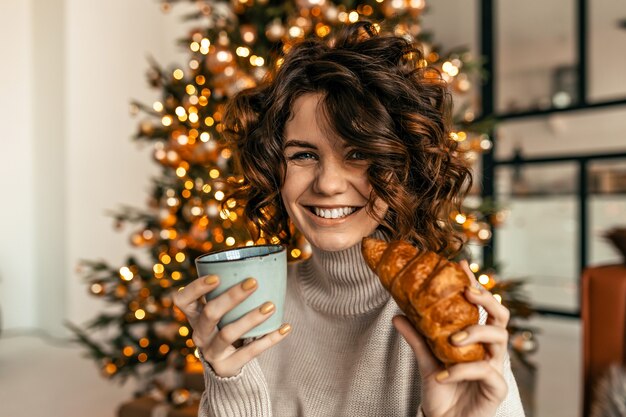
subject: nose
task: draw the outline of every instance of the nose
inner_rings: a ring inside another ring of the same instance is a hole
[[[347,190],[348,179],[346,170],[341,165],[341,163],[330,162],[320,163],[318,167],[315,180],[313,184],[313,189],[316,193],[326,195],[333,195],[342,193]]]

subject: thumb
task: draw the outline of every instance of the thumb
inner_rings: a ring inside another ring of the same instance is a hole
[[[394,326],[407,342],[415,354],[420,372],[423,378],[424,378],[428,375],[441,371],[441,367],[438,361],[431,351],[422,335],[420,335],[407,318],[405,315],[398,315],[393,317],[392,322]]]

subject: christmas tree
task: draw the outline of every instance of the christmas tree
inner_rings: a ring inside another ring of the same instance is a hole
[[[165,13],[176,3],[186,2],[198,6],[185,18],[197,22],[197,28],[179,41],[189,52],[189,60],[182,67],[165,69],[154,62],[149,63],[148,81],[162,96],[150,105],[132,102],[132,113],[142,116],[135,139],[150,142],[154,148],[154,160],[162,167],[161,176],[154,181],[148,207],[144,210],[126,207],[112,214],[117,224],[133,224],[131,243],[149,252],[151,265],[143,265],[130,255],[122,266],[112,266],[104,262],[82,261],[80,268],[92,294],[109,302],[116,309],[104,312],[83,326],[69,325],[108,378],[123,380],[130,376],[138,377],[144,391],[166,370],[181,371],[198,362],[185,316],[172,305],[171,292],[197,278],[193,259],[207,251],[267,242],[280,243],[278,236],[262,236],[256,241],[251,240],[241,201],[228,198],[233,184],[241,179],[233,162],[232,151],[222,137],[224,109],[227,100],[241,90],[257,85],[273,66],[280,66],[283,54],[296,42],[308,37],[328,38],[342,25],[364,19],[374,22],[378,30],[419,40],[423,44],[425,58],[419,65],[437,67],[459,100],[472,88],[471,75],[478,65],[463,49],[441,52],[428,33],[422,33],[420,21],[426,8],[424,0],[396,0],[352,1],[298,0],[294,2],[259,0],[217,1],[171,0],[160,3]],[[461,212],[453,213],[453,218],[470,241],[488,245],[493,225],[502,221],[502,210],[484,202],[479,206],[465,206]],[[454,118],[456,129],[451,135],[474,160],[491,145],[486,126],[474,124],[474,109],[458,105]],[[517,317],[529,315],[528,305],[520,298],[518,283],[497,282],[494,265],[471,264],[472,268],[487,288],[497,293]],[[291,260],[306,258],[309,253],[308,245],[301,235],[294,233],[288,252]]]

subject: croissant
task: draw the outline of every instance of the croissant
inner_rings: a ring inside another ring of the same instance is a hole
[[[485,347],[480,343],[463,346],[451,345],[449,336],[468,326],[478,323],[479,317],[478,307],[465,299],[463,290],[472,283],[461,266],[433,252],[427,251],[420,251],[409,243],[404,241],[386,242],[378,239],[365,237],[362,242],[362,253],[367,264],[376,273],[384,287],[388,290],[414,327],[424,336],[435,356],[446,365],[462,362],[481,360],[485,357]]]

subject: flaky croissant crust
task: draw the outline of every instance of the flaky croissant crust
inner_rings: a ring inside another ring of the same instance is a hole
[[[450,344],[450,336],[468,326],[477,324],[479,319],[478,307],[467,300],[464,295],[465,288],[471,285],[471,281],[460,265],[449,261],[433,252],[420,251],[409,243],[404,241],[387,242],[373,238],[364,238],[362,242],[362,253],[369,267],[376,273],[384,287],[388,290],[414,327],[425,337],[435,356],[446,365],[462,362],[481,360],[486,356],[483,344],[472,344],[460,347]]]

